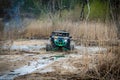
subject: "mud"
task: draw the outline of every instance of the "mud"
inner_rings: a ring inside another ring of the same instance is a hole
[[[98,47],[92,47],[76,46],[74,51],[68,52],[52,52],[54,51],[46,52],[45,50],[45,46],[47,42],[47,40],[16,40],[18,41],[14,41],[9,48],[7,44],[5,44],[3,48],[6,53],[1,55],[0,56],[0,80],[13,80],[14,78],[17,80],[25,80],[30,78],[32,80],[35,78],[36,79],[44,80],[44,78],[47,79],[56,79],[58,78],[51,74],[49,75],[51,76],[46,77],[43,76],[43,75],[49,73],[56,73],[56,76],[64,75],[74,74],[78,74],[81,73],[80,75],[84,74],[85,73],[90,69],[91,69],[96,65],[99,60],[99,58],[103,58],[104,54],[100,54],[100,52],[106,52],[107,50],[106,48]],[[40,78],[41,75],[42,76],[44,77]],[[36,76],[40,75],[37,77]],[[62,78],[61,80],[63,80]],[[63,76],[61,78],[63,77],[64,78]],[[50,77],[52,78],[49,78]]]

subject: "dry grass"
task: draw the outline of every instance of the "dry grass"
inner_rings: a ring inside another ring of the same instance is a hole
[[[105,57],[103,60],[103,57],[100,61],[99,59],[98,65],[92,70],[90,70],[86,73],[88,74],[85,74],[86,78],[92,79],[103,80],[119,80],[120,78],[120,66],[119,68],[120,64],[120,61],[119,63],[120,59],[119,56],[120,58],[120,47],[113,47],[115,48],[112,47]]]
[[[77,44],[92,45],[101,45],[103,46],[107,44],[108,46],[108,44],[119,45],[118,43],[114,42],[113,41],[114,40],[118,39],[117,38],[116,28],[114,24],[110,23],[106,22],[108,23],[96,22],[84,22],[84,21],[82,22],[78,21],[80,22],[75,22],[68,20],[61,20],[56,17],[52,19],[39,20],[35,20],[30,23],[26,28],[26,30],[20,35],[24,38],[28,38],[29,39],[33,38],[34,39],[49,38],[50,35],[52,31],[57,30],[65,30],[69,32],[70,32],[70,33],[74,40],[76,40]],[[112,43],[111,42],[112,39]]]
[[[120,51],[119,49],[120,47],[118,47],[110,49],[107,54],[96,54],[96,57],[95,55],[89,56],[84,55],[82,58],[76,57],[78,58],[72,58],[72,57],[69,59],[64,59],[62,62],[58,61],[57,61],[53,64],[51,64],[55,70],[55,72],[39,73],[34,73],[21,76],[20,76],[14,79],[17,80],[24,80],[28,79],[33,80],[34,78],[34,80],[38,79],[47,80],[119,80],[120,78],[120,67],[119,69],[120,64],[119,60],[120,60],[118,55]],[[117,52],[118,52],[117,54],[113,54]],[[92,68],[89,67],[91,66]]]
[[[69,32],[70,32],[73,37],[73,38],[77,38],[91,40],[105,40],[116,39],[116,32],[115,28],[113,24],[108,24],[97,22],[90,22],[86,23],[84,22],[80,22],[64,21],[56,21],[58,20],[54,21],[49,19],[45,21],[35,21],[31,22],[31,24],[27,26],[27,28],[24,34],[24,37],[32,38],[30,37],[38,38],[49,37],[50,33],[55,30],[65,30]]]

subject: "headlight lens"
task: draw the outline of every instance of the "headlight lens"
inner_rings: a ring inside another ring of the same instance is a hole
[[[57,41],[56,37],[54,40],[55,41]]]
[[[67,38],[66,40],[63,41],[67,42]]]

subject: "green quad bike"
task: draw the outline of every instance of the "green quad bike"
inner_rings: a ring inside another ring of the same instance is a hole
[[[46,45],[46,51],[50,51],[63,50],[67,51],[68,50],[74,50],[74,44],[71,40],[72,37],[70,36],[68,32],[64,31],[60,30],[62,31],[55,31],[51,33],[50,39],[49,42],[50,40],[49,44]],[[73,44],[72,45],[72,43],[73,43]]]

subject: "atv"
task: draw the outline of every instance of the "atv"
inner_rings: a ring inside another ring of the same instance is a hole
[[[46,45],[46,51],[51,51],[54,50],[52,51],[59,50],[74,50],[74,44],[72,44],[71,38],[72,38],[69,34],[68,32],[61,30],[60,31],[56,31],[52,32],[49,40],[50,41],[49,44]]]

